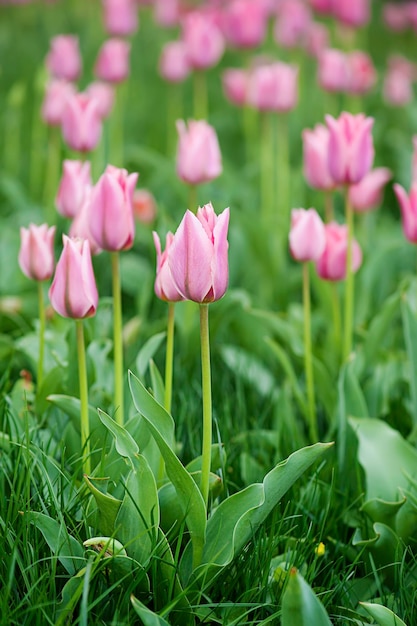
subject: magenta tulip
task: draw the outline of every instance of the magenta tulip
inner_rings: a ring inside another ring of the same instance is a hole
[[[168,254],[175,235],[170,232],[167,233],[166,238],[165,250],[162,252],[161,243],[158,235],[154,230],[153,237],[157,255],[156,264],[156,276],[154,288],[157,297],[165,301],[172,302],[179,301],[184,299],[178,290],[172,276],[168,261]]]
[[[28,229],[22,227],[20,230],[21,242],[18,258],[19,264],[22,271],[28,278],[38,281],[42,281],[50,279],[54,271],[54,244],[55,226],[48,228],[47,224],[38,225],[30,224]]]
[[[177,162],[177,173],[180,179],[189,184],[195,185],[210,181],[218,177],[222,171],[222,162],[220,149],[216,133],[213,127],[203,120],[196,121],[190,120],[187,127],[183,120],[177,120],[177,126],[179,137],[176,164]]]
[[[115,38],[105,41],[99,51],[94,70],[96,77],[110,83],[118,83],[122,82],[128,78],[130,69],[129,64],[130,44],[124,40]]]
[[[196,70],[206,69],[217,64],[223,54],[225,46],[222,33],[214,21],[202,12],[192,11],[186,15],[183,21],[182,38],[186,47],[188,59],[191,67]]]
[[[65,217],[69,218],[73,218],[78,214],[84,199],[87,189],[92,186],[91,173],[91,165],[89,161],[82,162],[77,160],[67,160],[63,161],[63,171],[55,203],[59,213]]]
[[[134,34],[138,27],[138,11],[136,6],[134,0],[102,0],[103,10],[104,25],[107,33],[112,36],[126,36]]]
[[[261,3],[250,0],[234,0],[224,9],[224,30],[227,40],[233,47],[242,49],[252,48],[260,46],[264,39],[266,34],[267,22],[267,12]]]
[[[51,75],[55,78],[71,81],[76,81],[79,77],[81,73],[82,64],[77,37],[72,35],[58,35],[51,40],[50,50],[46,58],[46,65]]]
[[[128,249],[133,245],[135,230],[135,226],[133,214],[133,195],[138,177],[137,173],[128,174],[127,170],[108,166],[93,189],[89,208],[90,216],[90,230],[93,238],[101,249],[114,252]]]
[[[99,108],[95,98],[84,92],[76,94],[68,100],[62,116],[62,133],[65,141],[71,149],[81,152],[87,152],[93,150],[100,140],[102,129],[102,120],[99,112]]]
[[[343,112],[338,119],[326,114],[326,122],[330,132],[329,143],[329,171],[334,180],[340,184],[347,184],[358,183],[371,169],[374,157],[374,150],[371,130],[374,122],[373,118],[366,117],[362,113],[355,115]]]
[[[176,83],[183,82],[189,75],[191,70],[188,59],[186,47],[183,41],[173,41],[165,44],[162,50],[159,62],[159,72],[162,77],[169,82]]]
[[[417,243],[417,183],[412,183],[409,194],[405,190],[400,184],[394,184],[393,188],[397,198],[401,211],[403,232],[406,239],[412,243]]]
[[[62,316],[75,319],[82,319],[95,315],[98,303],[98,294],[93,269],[89,244],[88,240],[72,239],[63,234],[64,248],[57,264],[54,278],[49,291],[49,297],[53,308]]]
[[[44,122],[51,126],[60,126],[62,122],[63,113],[70,98],[75,95],[76,90],[73,84],[65,80],[58,79],[54,79],[47,84],[44,99],[42,104],[41,115]]]
[[[316,269],[318,274],[322,279],[332,281],[339,281],[345,279],[346,275],[348,234],[346,225],[342,225],[335,222],[332,222],[325,225],[325,247],[322,254],[316,263]],[[357,240],[352,240],[352,259],[351,266],[352,272],[356,272],[362,264],[362,252]]]
[[[304,175],[309,185],[314,188],[327,191],[333,190],[337,186],[329,171],[329,138],[330,136],[328,128],[321,124],[317,124],[313,130],[307,129],[303,130],[302,134],[303,142],[303,153]]]
[[[322,221],[316,210],[311,208],[307,210],[301,208],[299,209],[293,209],[291,213],[291,226],[289,236],[289,241],[290,251],[293,258],[300,262],[315,261],[320,257],[323,252],[325,245],[325,229]]]
[[[392,172],[387,168],[381,167],[372,170],[358,183],[349,187],[349,200],[354,211],[359,212],[364,212],[369,211],[379,206],[382,201],[383,191],[386,184],[392,177]]]
[[[198,210],[197,215],[187,210],[175,234],[169,249],[168,262],[172,277],[179,293],[186,299],[201,303],[208,303],[220,299],[226,291],[228,282],[228,244],[227,237],[229,218],[229,208],[225,209],[219,216],[215,214],[211,202]]]
[[[292,109],[296,106],[298,98],[298,67],[281,62],[270,63],[257,66],[249,72],[248,85],[248,103],[258,110],[265,111],[286,112]]]

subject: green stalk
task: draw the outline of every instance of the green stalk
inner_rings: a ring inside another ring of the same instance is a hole
[[[81,438],[82,460],[83,473],[88,475],[91,471],[90,448],[90,440],[88,400],[88,386],[86,360],[83,322],[83,320],[76,320],[77,349],[78,357],[79,385],[79,389],[81,409]]]
[[[281,237],[286,240],[290,225],[290,174],[289,151],[289,115],[282,113],[277,116],[278,129],[277,134],[278,147],[277,145],[277,175],[276,177],[278,188],[279,205],[277,206],[278,226],[278,232],[281,233]]]
[[[176,121],[183,118],[183,108],[182,89],[180,84],[170,84],[167,102],[167,154],[170,156],[176,153],[175,152],[177,143],[177,138]]]
[[[354,298],[354,276],[352,268],[354,225],[354,213],[349,198],[349,188],[347,185],[345,192],[345,204],[346,220],[348,229],[346,265],[345,307],[344,330],[344,360],[347,360],[351,352],[352,346],[353,322]]]
[[[203,70],[196,70],[193,74],[193,87],[194,91],[193,95],[194,101],[193,100],[194,112],[194,119],[199,120],[208,120],[208,105],[207,82],[206,75]]]
[[[333,197],[332,192],[328,190],[324,192],[325,200],[325,222],[328,223],[334,221],[334,214]]]
[[[123,426],[124,422],[124,407],[123,384],[123,352],[122,329],[122,316],[121,293],[120,270],[120,263],[119,252],[111,252],[112,276],[113,310],[113,316],[114,344],[113,348],[114,354],[114,397],[115,419],[118,424]]]
[[[47,213],[47,221],[50,225],[56,222],[55,197],[57,190],[60,173],[61,161],[60,155],[61,153],[61,140],[60,127],[52,126],[48,128],[48,155],[46,163],[46,169],[44,183],[43,203]]]
[[[37,388],[39,392],[43,379],[43,366],[44,360],[45,338],[45,309],[43,293],[43,283],[40,281],[38,281],[38,302],[39,324],[39,351],[37,369]]]
[[[310,289],[309,266],[308,262],[303,262],[303,297],[304,319],[304,358],[307,393],[308,423],[310,439],[312,443],[316,443],[318,439],[315,405],[314,380],[313,376],[312,353],[311,328],[311,310]]]
[[[209,481],[211,462],[212,430],[212,408],[211,385],[210,348],[209,341],[208,304],[202,303],[200,306],[200,328],[201,350],[202,381],[203,419],[202,463],[201,490],[206,509],[207,511],[209,490]]]
[[[274,147],[272,127],[272,116],[270,112],[262,112],[261,125],[262,132],[261,141],[261,178],[260,182],[261,188],[261,211],[264,217],[264,223],[269,229],[271,225],[270,222],[274,207],[274,174],[273,169],[274,151]]]
[[[193,184],[189,184],[188,187],[188,206],[189,210],[195,214],[196,212],[197,214],[198,206],[198,191],[197,185]]]
[[[174,339],[174,324],[175,302],[168,302],[168,309],[167,335],[166,350],[165,373],[165,383],[164,406],[168,413],[171,413],[172,393],[173,367]]]
[[[330,285],[331,291],[332,304],[333,318],[333,323],[334,345],[336,349],[337,353],[337,360],[339,361],[340,356],[341,336],[341,318],[340,303],[338,291],[336,283],[332,282]]]
[[[127,93],[128,85],[126,80],[125,82],[120,84],[117,89],[115,109],[109,120],[111,123],[111,129],[110,162],[118,167],[124,167],[124,135],[126,107]]]

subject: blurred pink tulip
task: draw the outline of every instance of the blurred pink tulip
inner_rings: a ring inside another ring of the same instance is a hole
[[[55,201],[58,212],[65,217],[70,218],[74,218],[78,213],[84,200],[87,190],[92,185],[91,174],[91,165],[89,161],[82,162],[77,160],[67,160],[63,160],[63,171]]]
[[[330,134],[328,128],[321,124],[317,124],[313,130],[308,129],[304,129],[302,133],[303,145],[303,169],[304,175],[309,185],[314,188],[327,191],[333,190],[337,185],[330,173],[329,166],[329,142]]]
[[[223,71],[222,76],[222,80],[223,90],[227,99],[233,104],[240,107],[245,106],[246,102],[247,88],[248,79],[246,70],[235,68],[230,68]]]
[[[366,25],[370,19],[370,0],[338,0],[333,2],[332,13],[339,21],[348,26],[356,28]]]
[[[157,207],[155,199],[152,193],[146,189],[135,189],[133,196],[133,217],[143,224],[149,224],[155,221],[157,212]]]
[[[274,38],[279,45],[285,48],[293,48],[303,46],[306,40],[308,31],[312,22],[312,17],[310,9],[303,0],[282,0],[278,5],[277,13],[277,17],[274,28]]]
[[[247,97],[248,103],[257,109],[264,111],[286,112],[293,109],[296,106],[298,98],[298,67],[281,62],[275,62],[270,64],[265,64],[254,67],[249,73],[248,78],[248,93]]]
[[[372,135],[373,118],[367,117],[362,113],[354,115],[344,112],[336,119],[329,115],[325,116],[327,126],[330,132],[329,143],[329,170],[332,177],[338,184],[347,184],[358,183],[371,169],[374,157],[374,151]]]
[[[317,79],[320,87],[326,91],[333,92],[342,92],[347,90],[349,82],[349,68],[347,55],[340,50],[330,48],[322,51],[318,57],[318,62]]]
[[[50,49],[46,58],[46,66],[51,75],[55,78],[71,81],[75,81],[80,77],[82,66],[82,62],[79,49],[78,38],[72,35],[57,35],[51,40]]]
[[[311,208],[307,210],[301,208],[299,209],[293,209],[291,213],[291,226],[289,236],[289,245],[291,254],[295,260],[302,262],[317,261],[323,252],[325,245],[325,229],[322,221],[316,210]]]
[[[228,245],[227,236],[229,220],[229,208],[225,209],[219,216],[215,214],[211,202],[198,210],[197,215],[187,210],[175,234],[168,253],[168,262],[172,277],[179,293],[186,299],[201,303],[208,303],[220,299],[226,291],[228,282]]]
[[[316,270],[319,277],[325,280],[336,281],[343,280],[346,276],[347,254],[347,241],[348,239],[347,226],[333,222],[325,225],[325,235],[326,241],[324,251],[316,263]],[[362,252],[357,240],[352,240],[352,271],[356,272],[362,264]]]
[[[46,223],[39,226],[30,224],[28,229],[23,227],[20,229],[21,243],[18,258],[19,265],[22,271],[28,278],[38,281],[42,281],[50,279],[54,271],[54,244],[55,226],[49,227]]]
[[[96,99],[85,92],[74,94],[68,100],[62,116],[62,132],[64,140],[71,149],[82,152],[87,152],[93,150],[100,140],[102,129],[102,121]]]
[[[169,82],[176,83],[183,82],[189,75],[191,69],[188,60],[186,47],[183,41],[173,41],[165,44],[162,50],[159,62],[159,72],[162,77]]]
[[[406,5],[394,3],[386,3],[383,8],[383,18],[384,22],[388,28],[394,32],[401,32],[407,29],[408,25],[408,18],[407,9]]]
[[[413,152],[411,170],[411,179],[412,183],[417,182],[417,135],[414,135],[412,139],[413,147]]]
[[[180,19],[180,8],[181,10],[180,0],[154,0],[153,4],[154,16],[155,22],[160,26],[166,28],[171,28],[175,26],[179,23]]]
[[[223,54],[225,46],[224,38],[222,32],[214,22],[201,12],[194,11],[187,14],[184,18],[182,24],[182,38],[186,47],[188,61],[191,67],[196,70],[206,69],[217,64]]]
[[[323,23],[312,21],[306,33],[304,46],[307,53],[317,59],[320,57],[321,53],[329,47],[329,33],[327,28]]]
[[[88,240],[90,248],[91,254],[95,255],[101,252],[101,249],[93,237],[91,232],[90,219],[90,207],[92,191],[92,187],[88,187],[85,191],[82,203],[77,213],[73,219],[69,231],[70,238],[84,239]]]
[[[63,250],[57,264],[54,278],[49,291],[49,297],[52,306],[61,316],[76,319],[82,319],[95,315],[98,304],[98,294],[94,274],[89,243],[88,240],[72,239],[63,234]]]
[[[133,214],[133,195],[138,177],[137,173],[128,174],[127,170],[108,166],[93,189],[89,206],[91,235],[101,249],[109,251],[116,251],[127,250],[133,245],[135,230],[135,226]]]
[[[115,99],[115,91],[114,86],[106,82],[98,81],[94,81],[88,85],[85,91],[88,95],[96,101],[99,115],[104,120],[109,116],[113,108]]]
[[[411,102],[414,98],[413,89],[413,82],[416,77],[416,69],[414,65],[405,58],[399,55],[391,55],[388,60],[388,68],[384,79],[383,88],[383,95],[386,102],[393,106],[403,106]]]
[[[130,44],[122,39],[113,38],[105,41],[99,51],[94,69],[95,75],[100,79],[112,83],[118,83],[122,82],[128,78],[130,69],[129,64]]]
[[[177,173],[180,179],[189,184],[195,185],[211,181],[219,176],[222,172],[222,163],[220,149],[215,129],[204,120],[195,121],[191,119],[188,123],[188,128],[183,120],[177,120],[177,128],[179,137],[176,162],[177,166]]]
[[[267,22],[267,12],[261,3],[250,0],[232,0],[228,6],[224,9],[224,22],[223,26],[227,41],[234,47],[241,49],[259,47],[264,40],[266,34]]]
[[[367,53],[360,51],[352,51],[347,56],[349,72],[349,79],[347,87],[348,93],[357,94],[363,94],[367,92],[375,85],[377,77],[376,71],[372,60]]]
[[[41,111],[42,118],[45,123],[51,126],[61,126],[63,114],[69,98],[75,94],[76,90],[73,84],[67,81],[59,79],[54,79],[47,84]]]
[[[349,199],[353,209],[357,212],[366,212],[378,207],[382,203],[383,191],[386,184],[392,177],[392,172],[387,168],[381,167],[372,170],[362,178],[360,182],[349,187]]]
[[[134,34],[138,27],[138,10],[133,0],[102,0],[104,25],[107,33],[111,36],[126,36]]]
[[[178,290],[172,276],[168,261],[168,255],[174,236],[171,232],[167,233],[166,238],[165,251],[161,250],[160,238],[154,230],[153,237],[157,255],[156,264],[156,277],[154,287],[157,297],[165,301],[172,302],[179,301],[184,299]]]
[[[401,211],[403,232],[406,239],[412,243],[417,243],[417,183],[413,182],[408,195],[406,191],[400,184],[394,184],[393,188],[397,198]]]
[[[309,3],[315,12],[326,15],[330,15],[332,12],[334,0],[309,0]]]

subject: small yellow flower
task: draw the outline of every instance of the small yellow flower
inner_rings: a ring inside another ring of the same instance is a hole
[[[316,546],[315,550],[315,554],[319,557],[322,557],[325,553],[326,547],[325,549],[325,544],[322,542],[321,542]]]

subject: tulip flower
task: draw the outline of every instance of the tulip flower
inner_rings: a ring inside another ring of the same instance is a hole
[[[401,212],[403,233],[407,240],[412,243],[417,243],[417,182],[413,182],[408,195],[406,191],[400,184],[394,184],[393,188],[397,198]]]
[[[174,41],[164,44],[159,62],[159,72],[162,77],[169,82],[174,83],[179,83],[184,81],[190,74],[190,67],[187,54],[186,47],[183,41]]]
[[[326,239],[324,251],[320,257],[316,262],[316,270],[321,279],[332,281],[338,281],[346,279],[347,269],[348,228],[344,225],[333,222],[325,225],[325,233]],[[362,252],[358,243],[355,239],[352,243],[352,271],[356,272],[362,264]]]
[[[227,99],[236,106],[241,107],[246,106],[247,84],[247,73],[245,70],[236,68],[230,68],[223,71],[222,78],[223,91]]]
[[[340,50],[330,48],[322,51],[318,57],[318,70],[317,77],[318,83],[323,90],[330,92],[343,92],[347,90],[349,82],[349,68],[347,55]]]
[[[330,134],[328,128],[321,124],[317,124],[313,130],[307,129],[303,130],[302,134],[303,144],[303,169],[304,175],[309,185],[314,188],[327,191],[331,191],[337,186],[329,171],[329,140]]]
[[[303,45],[309,28],[312,21],[312,16],[309,7],[301,0],[282,0],[278,6],[277,13],[277,18],[274,28],[274,38],[279,45],[285,48],[293,48]]]
[[[260,46],[264,39],[266,34],[267,22],[267,12],[261,2],[253,2],[253,0],[234,0],[224,9],[224,30],[228,43],[235,48],[244,49],[252,48]]]
[[[382,13],[384,22],[387,27],[394,32],[401,32],[407,29],[408,25],[408,18],[407,5],[399,4],[392,2],[384,4]]]
[[[321,53],[329,47],[329,33],[327,27],[321,23],[312,21],[309,26],[305,35],[304,47],[308,54],[319,60]]]
[[[134,0],[102,0],[104,25],[107,33],[112,36],[126,36],[134,34],[138,27],[138,12]]]
[[[45,281],[52,277],[54,270],[54,252],[53,248],[55,231],[55,226],[48,228],[47,224],[38,225],[30,224],[29,228],[20,228],[21,242],[18,259],[21,270],[28,278],[38,281]]]
[[[180,179],[191,185],[195,185],[211,181],[220,175],[222,171],[221,153],[216,133],[213,127],[203,120],[197,121],[191,119],[188,123],[188,128],[183,120],[177,120],[177,127],[179,138],[177,156],[177,173]]]
[[[339,0],[333,2],[332,11],[334,17],[344,24],[348,26],[356,28],[364,26],[369,22],[370,16],[370,0]]]
[[[229,208],[225,209],[218,217],[214,212],[213,205],[210,203],[197,210],[197,216],[187,210],[181,222],[169,247],[168,264],[174,283],[179,293],[186,299],[201,303],[213,302],[221,298],[226,291],[228,280],[228,247],[227,234],[229,219]]]
[[[102,128],[102,121],[96,99],[84,92],[76,94],[69,99],[62,115],[62,133],[65,141],[71,149],[81,152],[87,152],[93,150],[100,140]]]
[[[190,67],[196,70],[202,70],[216,65],[222,56],[225,48],[224,39],[222,34],[218,26],[214,22],[201,12],[197,11],[193,11],[184,16],[182,27],[182,39],[186,47]]]
[[[153,234],[153,238],[157,254],[156,267],[155,292],[158,298],[168,302],[172,302],[179,301],[184,299],[180,292],[179,292],[173,279],[168,261],[168,254],[175,235],[170,232],[168,232],[166,236],[166,243],[164,252],[161,248],[161,243],[158,235],[154,230]]]
[[[369,211],[379,206],[382,201],[383,190],[386,184],[392,178],[392,172],[387,168],[381,167],[370,171],[359,183],[350,186],[348,192],[351,205],[355,212],[364,212]]]
[[[85,190],[82,202],[78,211],[72,221],[69,231],[70,238],[83,239],[88,240],[90,247],[91,254],[95,255],[101,252],[101,249],[91,234],[90,209],[92,187],[85,188]]]
[[[288,112],[296,106],[298,97],[298,67],[281,62],[276,62],[269,64],[261,65],[256,67],[249,73],[247,102],[260,111]]]
[[[170,28],[175,26],[179,23],[181,6],[180,5],[180,0],[154,0],[153,4],[154,12],[154,16],[155,22],[159,25],[164,28]]]
[[[129,66],[130,44],[124,40],[115,38],[105,41],[99,51],[94,70],[96,77],[104,81],[111,83],[119,83],[127,79],[129,75]]]
[[[353,51],[347,55],[347,59],[349,72],[349,78],[347,88],[348,93],[355,94],[363,94],[367,92],[375,85],[377,77],[375,67],[369,55],[361,51]]]
[[[114,105],[115,95],[115,90],[112,84],[101,81],[94,81],[88,85],[85,91],[88,95],[90,97],[96,101],[99,116],[103,120],[109,117]]]
[[[358,183],[369,171],[372,165],[374,156],[374,149],[371,131],[374,119],[367,117],[363,114],[353,115],[344,111],[337,120],[328,114],[325,118],[330,135],[329,142],[328,162],[330,174],[338,184],[347,184]]]
[[[413,152],[411,168],[411,181],[412,183],[417,182],[417,135],[414,135],[412,139],[413,147]]]
[[[43,121],[50,126],[61,126],[63,114],[68,101],[76,92],[74,85],[66,80],[54,79],[47,84],[45,95],[42,105],[41,114]]]
[[[133,217],[143,224],[149,224],[155,221],[157,213],[157,206],[154,195],[147,189],[135,189],[133,196]]]
[[[50,73],[54,78],[63,79],[69,81],[75,81],[80,77],[82,64],[77,37],[72,35],[58,35],[51,40],[50,50],[46,58],[46,66]]]
[[[307,210],[303,209],[293,209],[291,213],[291,227],[289,237],[290,250],[294,259],[301,262],[316,261],[321,255],[325,246],[325,235],[324,224],[315,209],[311,208]]]
[[[91,173],[91,163],[88,161],[83,162],[76,160],[65,159],[63,163],[63,171],[56,198],[56,206],[59,213],[65,217],[73,219],[78,213],[84,200],[87,189],[92,186]]]
[[[389,105],[401,107],[411,102],[414,98],[413,89],[413,84],[416,74],[415,66],[406,59],[398,55],[394,55],[389,58],[388,67],[383,84],[383,95],[384,99]]]

